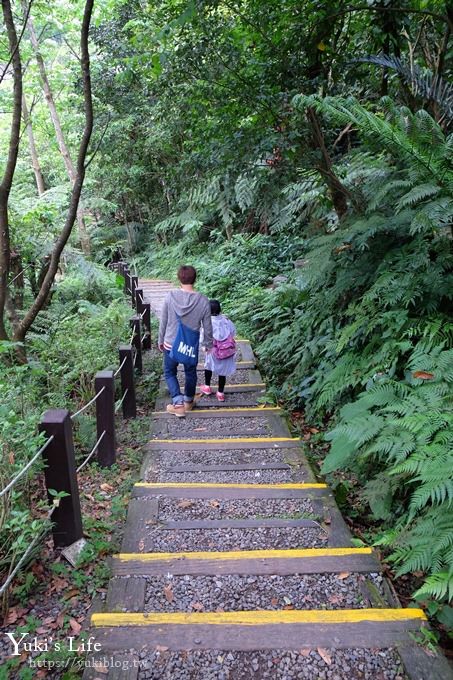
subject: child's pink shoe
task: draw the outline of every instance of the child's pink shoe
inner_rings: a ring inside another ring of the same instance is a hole
[[[224,393],[220,392],[217,392],[216,395],[217,399],[219,402],[223,402],[225,401],[225,397]]]
[[[212,392],[210,386],[204,385],[203,384],[200,388],[200,392],[205,395],[210,395]]]

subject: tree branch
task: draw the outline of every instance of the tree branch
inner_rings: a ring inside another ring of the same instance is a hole
[[[337,16],[355,12],[367,11],[378,12],[391,12],[407,14],[414,14],[428,16],[441,20],[449,25],[451,30],[453,26],[453,22],[448,14],[440,14],[427,10],[422,10],[407,8],[402,8],[378,6],[364,5],[365,6],[351,7],[346,8],[328,16],[329,19]]]

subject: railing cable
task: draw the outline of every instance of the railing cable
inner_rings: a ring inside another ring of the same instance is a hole
[[[39,457],[46,448],[54,439],[54,435],[52,435],[38,451],[33,457],[11,481],[0,493],[0,498],[7,493],[8,490],[12,488],[15,484],[25,473],[33,464]]]
[[[127,394],[129,390],[129,388],[127,388],[124,393],[121,399],[115,407],[114,412],[117,413],[117,412],[122,405]]]
[[[72,421],[92,405],[103,392],[106,389],[104,385],[101,389],[89,402],[76,412],[70,416]]]
[[[19,561],[14,569],[9,575],[5,582],[4,582],[0,588],[0,595],[2,595],[9,585],[23,564],[41,539],[45,536],[47,532],[36,537],[29,546]]]
[[[126,362],[127,360],[127,355],[123,360],[116,372],[114,373],[114,377],[116,377],[120,374],[121,370]]]
[[[81,465],[76,469],[77,473],[87,464],[92,457],[96,451],[99,445],[106,433],[106,431],[104,430],[94,446],[92,450]]]

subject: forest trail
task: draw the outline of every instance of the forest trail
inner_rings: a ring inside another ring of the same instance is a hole
[[[402,609],[382,572],[378,559],[369,547],[353,547],[350,533],[326,484],[318,483],[304,455],[300,440],[292,436],[281,409],[262,405],[265,388],[249,341],[239,340],[238,371],[226,389],[226,403],[220,407],[214,395],[199,397],[196,410],[179,420],[165,411],[168,396],[162,380],[140,481],[133,488],[121,550],[112,560],[112,575],[103,609],[91,615],[91,633],[101,645],[101,653],[90,661],[84,676],[85,680],[97,678],[147,680],[162,678],[175,679],[304,678],[311,679],[444,680],[450,676],[444,659],[414,643],[427,624],[421,609]],[[158,316],[166,294],[174,286],[168,281],[140,280],[139,285]],[[200,356],[199,373],[201,382],[203,362]]]

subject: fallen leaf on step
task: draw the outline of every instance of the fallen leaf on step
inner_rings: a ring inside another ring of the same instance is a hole
[[[311,650],[309,649],[301,649],[299,652],[300,655],[304,657],[308,657],[310,654]]]
[[[174,599],[174,594],[173,592],[170,584],[167,584],[164,588],[164,593],[167,600],[170,604]]]
[[[157,645],[155,648],[156,652],[160,652],[160,653],[168,651],[169,647],[165,646]]]
[[[207,428],[205,427],[202,427],[198,428],[194,428],[194,430],[192,431],[196,432],[207,431]]]
[[[337,578],[342,580],[345,579],[350,576],[350,572],[340,572],[342,573],[338,574]]]
[[[197,611],[201,611],[204,609],[204,605],[200,602],[195,602],[191,605],[193,609]]]
[[[278,598],[273,597],[275,598],[271,598],[271,604],[274,606],[278,605],[279,600],[278,599]]]
[[[215,500],[211,500],[210,502],[210,506],[216,508],[220,506],[220,505],[219,501]]]
[[[142,539],[141,538],[138,544],[138,548],[139,552],[143,552],[144,548],[144,540]]]
[[[187,499],[183,499],[178,503],[177,507],[182,508],[188,508],[194,505],[194,501],[189,500]]]
[[[330,603],[335,604],[340,604],[342,600],[342,598],[338,595],[334,594],[330,596],[329,597],[328,599]]]
[[[326,649],[321,648],[317,648],[317,651],[319,655],[320,655],[327,665],[331,665],[332,661],[332,659]]]

